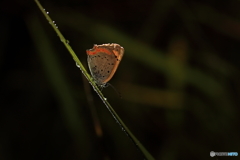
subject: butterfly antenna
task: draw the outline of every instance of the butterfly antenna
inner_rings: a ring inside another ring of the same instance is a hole
[[[111,86],[119,96],[120,98],[121,100],[122,98],[121,93],[112,85],[109,83],[106,84],[110,86]]]

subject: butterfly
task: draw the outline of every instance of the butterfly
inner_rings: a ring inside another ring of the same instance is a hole
[[[109,43],[107,44],[97,45],[95,44],[92,49],[85,50],[88,56],[87,60],[90,71],[90,72],[93,78],[97,85],[102,87],[106,87],[107,82],[112,78],[116,71],[121,61],[124,54],[124,48],[118,44],[114,43]]]

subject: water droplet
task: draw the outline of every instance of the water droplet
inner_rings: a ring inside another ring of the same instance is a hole
[[[68,44],[71,42],[68,40],[64,41]]]
[[[55,25],[55,21],[51,21],[54,23]]]
[[[108,99],[104,97],[105,102],[106,100]]]
[[[49,14],[49,12],[45,12],[48,14]]]
[[[76,61],[76,65],[79,69],[80,67]]]
[[[43,9],[44,11],[46,10],[44,9]]]

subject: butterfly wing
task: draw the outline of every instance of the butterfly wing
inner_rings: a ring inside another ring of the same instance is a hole
[[[103,85],[107,83],[113,76],[116,71],[116,70],[119,65],[121,60],[124,53],[124,48],[117,44],[104,44],[102,45],[94,45],[93,49],[87,50],[88,58],[88,65],[91,73],[94,79],[98,85]]]

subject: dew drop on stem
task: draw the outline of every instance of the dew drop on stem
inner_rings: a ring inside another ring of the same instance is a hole
[[[76,61],[76,65],[79,69],[80,67]]]

